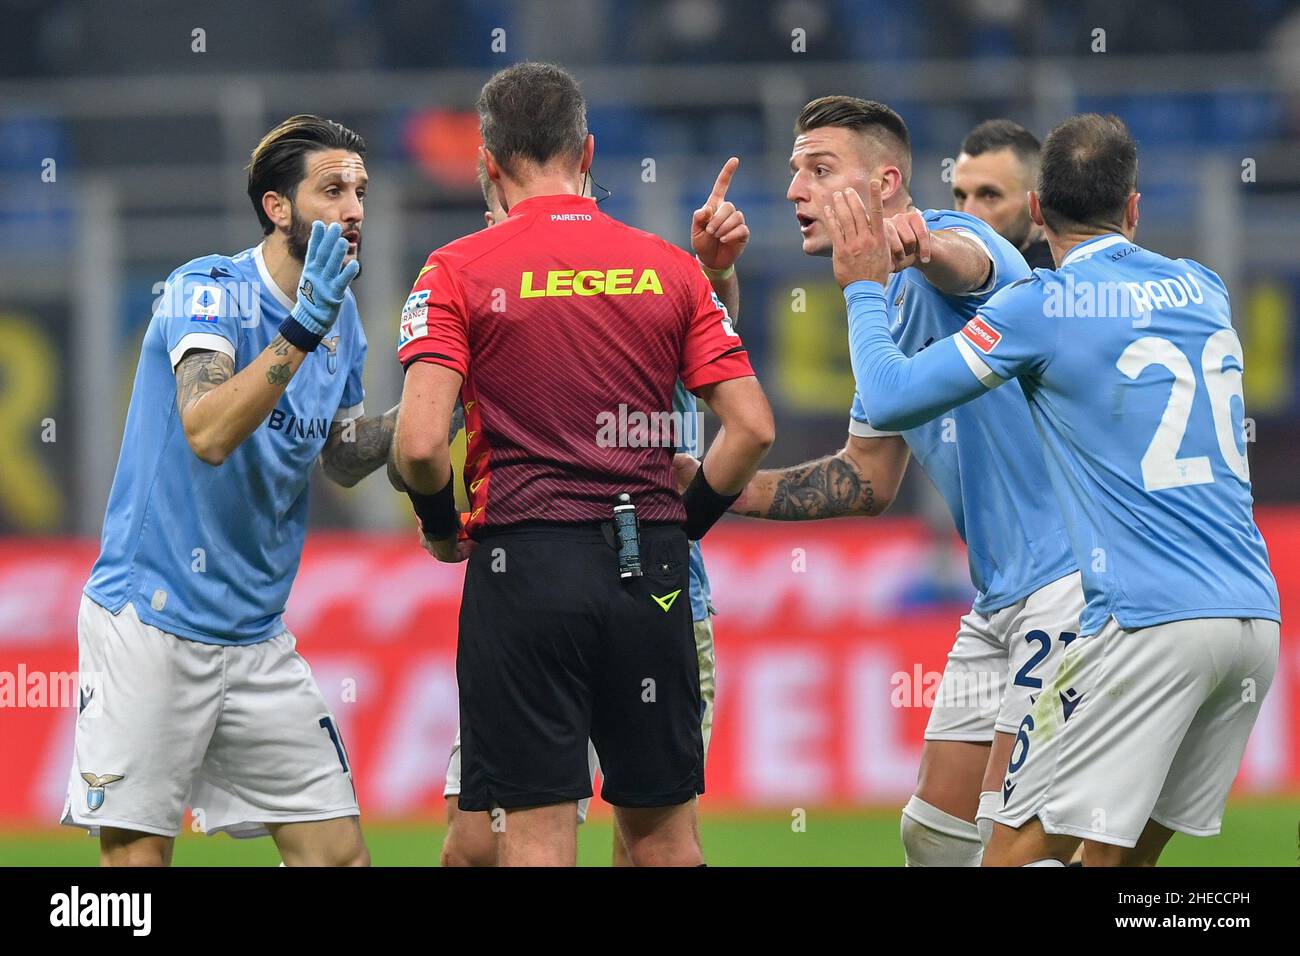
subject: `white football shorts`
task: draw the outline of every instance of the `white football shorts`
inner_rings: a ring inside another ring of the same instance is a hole
[[[1277,667],[1280,641],[1278,623],[1260,619],[1195,619],[1124,631],[1112,618],[1097,634],[1071,642],[1055,675],[1022,722],[1003,783],[1002,805],[988,814],[994,821],[1016,828],[1037,815],[1047,833],[1071,835],[1107,844],[1134,847],[1149,818],[1170,829],[1198,837],[1218,834],[1223,810],[1252,729]]]
[[[321,820],[360,815],[350,768],[337,724],[288,630],[270,640],[248,645],[211,645],[180,638],[142,622],[129,602],[116,616],[83,595],[78,618],[79,671],[96,675],[76,724],[74,759],[61,823],[98,832],[102,825],[173,838],[179,834],[187,805],[193,810],[195,830],[243,837],[266,835],[265,824]]]
[[[963,616],[938,689],[924,736],[926,740],[992,742],[995,731],[1014,734],[1032,702],[1052,677],[1069,642],[1074,640],[1085,601],[1078,571],[1046,585],[1017,602],[986,616],[973,610]]]

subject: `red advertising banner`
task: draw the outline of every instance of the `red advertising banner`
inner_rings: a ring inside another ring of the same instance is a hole
[[[707,773],[706,806],[808,806],[897,803],[914,785],[923,730],[956,625],[970,598],[961,542],[935,539],[920,523],[901,519],[847,520],[802,525],[728,520],[710,533],[704,548],[716,604],[717,710]],[[457,722],[455,645],[462,567],[437,564],[407,535],[316,534],[310,540],[285,618],[342,728],[364,812],[373,817],[439,814],[445,763]],[[62,805],[69,771],[77,694],[75,625],[80,592],[96,552],[94,542],[0,539],[0,750],[8,783],[0,789],[0,825],[52,824]],[[1284,610],[1282,660],[1236,785],[1247,792],[1300,791],[1300,658],[1286,611],[1300,599],[1300,510],[1262,510],[1258,514],[1281,590]]]

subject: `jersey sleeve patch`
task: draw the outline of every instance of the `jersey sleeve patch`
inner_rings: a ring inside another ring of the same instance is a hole
[[[195,322],[218,323],[221,314],[223,290],[220,286],[213,284],[198,284],[193,287],[188,312],[189,319]]]
[[[984,354],[991,354],[1002,339],[1002,334],[983,321],[977,314],[970,319],[962,329],[961,333],[964,337]]]
[[[428,306],[429,290],[419,290],[412,293],[406,301],[401,314],[399,341],[399,349],[414,340],[428,335]]]

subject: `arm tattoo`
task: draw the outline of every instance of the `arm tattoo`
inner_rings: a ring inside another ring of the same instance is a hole
[[[277,335],[267,347],[273,351],[275,355],[282,357],[289,355],[291,344],[281,335]]]
[[[271,365],[266,373],[266,377],[269,384],[276,386],[284,384],[288,382],[291,376],[290,364],[286,362],[287,363]]]
[[[364,417],[347,422],[335,423],[321,455],[322,465],[328,477],[346,487],[350,487],[387,462],[397,419],[397,406],[380,417]]]
[[[775,485],[771,505],[766,514],[751,512],[751,516],[782,520],[809,520],[856,514],[871,514],[874,504],[874,492],[870,481],[863,476],[852,463],[839,456],[831,456],[817,461],[777,471],[773,475]]]
[[[177,389],[176,400],[178,410],[183,413],[191,404],[204,394],[219,386],[234,375],[234,360],[221,352],[193,350],[186,353],[176,369]]]

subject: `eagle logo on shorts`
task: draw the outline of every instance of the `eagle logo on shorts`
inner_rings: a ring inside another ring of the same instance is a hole
[[[105,799],[105,786],[125,778],[123,774],[110,774],[98,775],[88,772],[84,772],[80,775],[88,785],[87,798],[87,806],[90,811],[98,810],[103,804]]]

